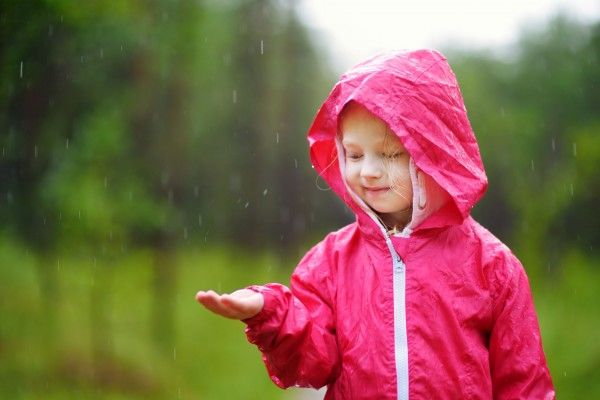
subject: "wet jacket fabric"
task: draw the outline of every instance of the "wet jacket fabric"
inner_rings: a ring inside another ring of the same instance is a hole
[[[252,287],[264,295],[265,306],[258,315],[246,321],[248,340],[259,347],[271,379],[280,387],[298,386],[327,387],[326,399],[554,399],[554,392],[541,343],[540,333],[527,278],[523,267],[510,250],[470,216],[470,211],[488,186],[476,140],[471,128],[456,79],[444,57],[436,51],[424,50],[380,55],[361,63],[343,75],[319,110],[308,133],[311,159],[317,172],[355,213],[357,221],[331,234],[309,251],[293,272],[290,288],[276,283]],[[421,183],[413,178],[413,196],[427,195],[427,206],[423,211],[414,206],[412,222],[399,234],[389,235],[369,208],[350,192],[342,178],[343,160],[337,134],[340,111],[353,100],[387,123],[411,155],[411,175],[419,171],[427,178]]]

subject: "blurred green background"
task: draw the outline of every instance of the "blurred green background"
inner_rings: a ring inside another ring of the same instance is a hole
[[[193,299],[197,289],[228,291],[253,283],[286,282],[299,257],[326,233],[353,219],[336,197],[315,177],[308,160],[305,133],[315,112],[337,78],[323,45],[302,23],[293,2],[253,0],[235,2],[133,1],[124,2],[2,1],[0,19],[0,399],[104,398],[109,399],[273,399],[294,397],[270,383],[257,350],[245,342],[242,323],[220,319],[200,309]],[[526,29],[510,50],[442,48],[458,76],[490,179],[490,189],[474,211],[476,218],[508,244],[525,264],[534,293],[546,354],[560,399],[600,399],[600,314],[597,296],[600,289],[600,178],[600,23],[585,23],[557,14],[544,25]]]

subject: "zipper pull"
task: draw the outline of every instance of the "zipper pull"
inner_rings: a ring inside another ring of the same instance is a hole
[[[395,258],[395,267],[396,271],[401,273],[404,272],[404,264],[401,259],[400,256],[396,255]]]

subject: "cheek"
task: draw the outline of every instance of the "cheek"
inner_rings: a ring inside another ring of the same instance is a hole
[[[344,179],[348,182],[350,182],[355,179],[356,175],[357,168],[356,165],[350,163],[346,163],[344,170]]]
[[[408,166],[401,165],[403,166],[398,166],[390,170],[390,179],[393,185],[408,191],[412,191],[412,183]]]

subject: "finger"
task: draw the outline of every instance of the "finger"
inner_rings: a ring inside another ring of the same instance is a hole
[[[206,308],[210,311],[219,315],[231,318],[231,312],[230,308],[223,304],[221,300],[221,296],[216,293],[212,291],[208,291],[202,295],[198,296],[198,301]]]

